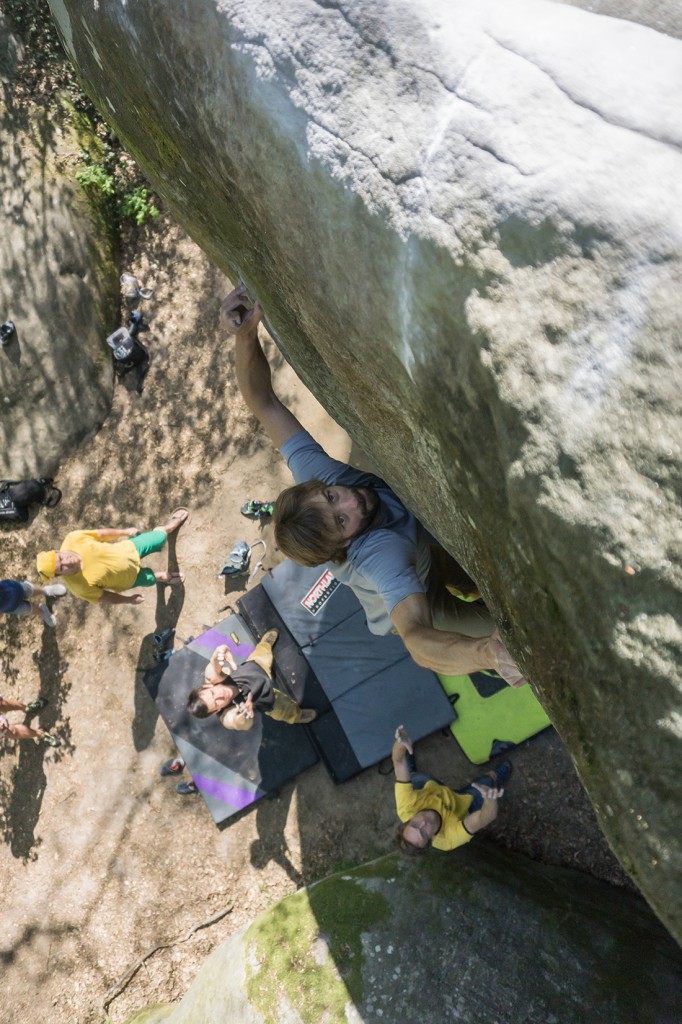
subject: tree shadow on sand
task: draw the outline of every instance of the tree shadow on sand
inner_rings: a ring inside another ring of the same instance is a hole
[[[40,841],[35,834],[47,782],[44,764],[47,755],[54,762],[62,761],[67,753],[72,753],[71,734],[68,718],[57,727],[62,707],[71,685],[63,679],[67,664],[61,660],[55,631],[44,628],[40,651],[34,654],[40,680],[39,695],[48,699],[49,704],[32,723],[58,736],[62,741],[62,746],[55,749],[33,741],[18,742],[18,762],[11,772],[9,782],[3,779],[0,783],[0,823],[3,839],[9,846],[14,857],[25,861],[35,859]],[[2,755],[8,752],[6,747]]]

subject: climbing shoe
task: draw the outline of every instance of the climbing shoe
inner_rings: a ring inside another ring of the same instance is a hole
[[[185,764],[184,759],[177,757],[165,761],[159,768],[159,773],[161,776],[176,775],[180,774],[185,768]]]
[[[219,579],[221,576],[230,577],[248,575],[250,563],[251,549],[246,541],[240,540],[235,543],[230,553],[224,561],[222,566],[218,574]]]
[[[153,635],[154,643],[160,648],[167,646],[173,639],[175,632],[175,627],[168,627],[162,631]]]
[[[252,499],[243,504],[240,510],[242,515],[246,517],[255,519],[268,518],[273,515],[274,507],[274,502],[270,501],[261,501]]]
[[[198,789],[196,785],[193,781],[184,781],[176,784],[176,792],[181,795],[189,795],[198,793]]]

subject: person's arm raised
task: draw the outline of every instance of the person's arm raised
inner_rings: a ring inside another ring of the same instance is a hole
[[[250,311],[245,305],[246,289],[241,282],[225,299],[221,307],[221,324],[226,331],[235,336],[235,355],[237,382],[246,405],[258,419],[270,437],[275,447],[279,448],[288,439],[304,429],[299,421],[283,404],[276,395],[272,386],[271,369],[258,338],[258,325],[263,317],[263,309],[257,302]]]
[[[392,759],[395,776],[397,782],[411,782],[411,775],[407,758],[407,753],[413,754],[412,740],[403,725],[399,725],[396,729],[392,751]]]

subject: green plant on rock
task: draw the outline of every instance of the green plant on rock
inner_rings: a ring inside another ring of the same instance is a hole
[[[107,171],[103,165],[95,164],[89,164],[77,172],[75,176],[79,183],[88,191],[92,191],[98,197],[113,197],[115,193],[114,176]]]
[[[139,173],[135,167],[132,173],[129,164],[133,164],[129,157],[126,165],[122,166],[119,151],[109,145],[103,145],[98,160],[83,151],[84,166],[76,172],[75,177],[108,219],[112,219],[115,225],[129,219],[139,226],[151,219],[158,217],[160,211],[155,204],[147,187],[139,182]]]
[[[120,202],[120,210],[122,218],[130,218],[139,226],[149,219],[154,219],[159,216],[159,210],[150,198],[149,190],[144,186],[140,185],[122,196]]]

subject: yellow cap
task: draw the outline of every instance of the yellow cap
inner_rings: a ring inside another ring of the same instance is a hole
[[[37,570],[41,577],[46,580],[56,576],[57,552],[53,550],[39,552],[36,559]]]

